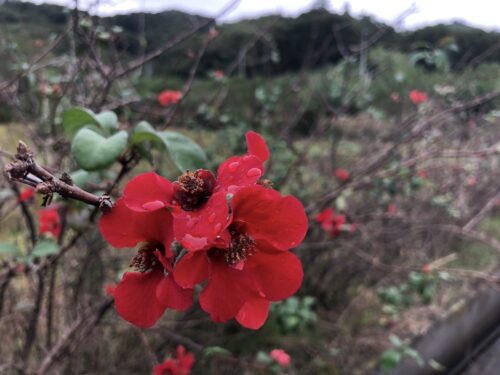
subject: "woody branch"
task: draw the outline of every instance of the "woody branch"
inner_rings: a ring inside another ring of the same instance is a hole
[[[31,150],[23,141],[19,141],[14,160],[5,166],[4,170],[10,180],[19,182],[34,187],[38,193],[44,195],[44,201],[43,205],[49,204],[54,193],[56,193],[65,198],[77,200],[97,207],[103,212],[108,211],[112,208],[113,203],[109,195],[105,194],[100,196],[95,195],[84,190],[73,184],[71,178],[67,173],[63,173],[60,179],[45,168],[37,163]]]

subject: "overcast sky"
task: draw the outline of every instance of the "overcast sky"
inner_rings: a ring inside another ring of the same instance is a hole
[[[337,0],[328,0],[329,9],[340,11],[346,8],[346,3],[353,15],[370,14],[382,21],[393,23],[396,18],[415,3],[417,11],[406,18],[402,26],[408,28],[413,28],[424,25],[459,20],[474,26],[480,26],[484,28],[500,30],[500,0],[476,0],[472,1],[460,0]],[[101,0],[97,9],[93,7],[93,13],[98,13],[104,15],[146,10],[155,12],[170,9],[176,9],[204,15],[214,15],[227,4],[229,0]],[[240,19],[278,13],[291,16],[296,15],[310,8],[313,0],[241,0],[238,6],[221,20],[224,21],[232,21]],[[36,0],[37,3],[48,2],[68,5],[73,4],[73,0]],[[96,4],[97,0],[78,0],[82,8],[88,8],[90,4]]]

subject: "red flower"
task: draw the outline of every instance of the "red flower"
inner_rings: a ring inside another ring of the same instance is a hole
[[[177,358],[175,359],[170,358],[166,360],[162,363],[155,366],[153,370],[153,375],[189,375],[191,369],[194,363],[195,359],[194,355],[191,353],[187,353],[185,349],[181,344],[177,348]]]
[[[176,237],[189,252],[179,262],[174,271],[175,280],[183,287],[191,287],[208,278],[208,283],[200,295],[200,306],[207,312],[215,322],[223,322],[235,317],[241,325],[255,330],[261,327],[267,318],[269,307],[269,301],[277,301],[287,298],[296,292],[301,285],[303,274],[300,260],[287,250],[298,245],[303,239],[307,230],[307,218],[302,204],[295,197],[287,196],[283,197],[276,191],[256,185],[238,189],[230,201],[231,213],[229,217],[225,191],[213,195],[206,207],[195,214],[185,211],[175,214]]]
[[[20,193],[18,198],[18,202],[24,202],[33,199],[35,191],[33,188],[24,188]]]
[[[56,207],[53,206],[42,209],[38,211],[39,223],[39,234],[45,234],[47,233],[51,235],[55,238],[59,237],[61,230],[61,221],[59,213]]]
[[[395,103],[399,102],[400,98],[400,97],[399,93],[395,92],[392,92],[391,95],[391,100]]]
[[[291,360],[290,355],[286,353],[283,349],[275,349],[270,352],[271,359],[272,358],[282,367],[288,367],[290,364]]]
[[[213,76],[217,79],[223,79],[225,76],[224,72],[221,70],[217,69],[212,72]]]
[[[426,170],[422,169],[417,172],[418,176],[419,177],[423,179],[427,179],[428,178],[428,174]]]
[[[341,182],[345,182],[349,179],[350,175],[348,171],[345,169],[341,168],[337,168],[335,171],[335,175],[337,179]]]
[[[427,274],[432,272],[432,266],[430,264],[426,264],[422,266],[422,271],[423,273],[427,273]]]
[[[163,107],[165,107],[171,104],[175,104],[179,102],[182,97],[182,93],[180,91],[166,90],[160,93],[157,98],[159,104]]]
[[[106,240],[113,246],[119,248],[139,246],[138,252],[130,264],[137,272],[126,272],[114,291],[115,305],[117,312],[121,317],[137,326],[145,328],[154,325],[168,307],[180,311],[188,309],[192,305],[193,289],[183,289],[174,280],[172,276],[174,258],[171,249],[171,244],[173,239],[172,222],[172,215],[165,209],[148,212],[137,212],[130,209],[126,206],[123,199],[119,199],[111,212],[104,214],[99,221],[99,228]]]
[[[387,213],[392,215],[396,215],[398,213],[398,209],[395,203],[390,203],[387,208]]]
[[[334,208],[328,207],[323,210],[314,217],[315,221],[318,222],[323,230],[330,234],[331,238],[332,237],[338,236],[341,232],[343,228],[346,223],[346,219],[345,215],[341,214],[336,214]]]
[[[412,102],[413,103],[417,105],[426,102],[428,99],[427,93],[416,90],[413,90],[409,92],[409,97]]]

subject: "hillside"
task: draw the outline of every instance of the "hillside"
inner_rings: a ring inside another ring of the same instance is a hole
[[[460,68],[479,57],[481,61],[500,62],[500,34],[458,24],[432,26],[410,32],[398,33],[390,26],[376,22],[368,17],[359,19],[346,14],[333,14],[323,9],[314,9],[295,18],[272,16],[229,24],[218,25],[220,36],[210,44],[200,64],[199,71],[203,75],[213,69],[226,69],[239,60],[239,69],[248,75],[261,74],[278,74],[290,71],[296,71],[304,67],[313,68],[340,61],[347,54],[354,53],[362,40],[369,40],[380,32],[380,38],[375,38],[376,45],[395,51],[410,52],[423,46],[430,50],[452,43],[456,46],[450,59],[453,68]],[[79,14],[80,21],[95,25],[99,35],[111,36],[118,51],[126,59],[154,49],[178,33],[188,29],[207,18],[176,11],[166,11],[159,13],[135,13],[110,17],[90,17],[84,13]],[[1,42],[2,54],[14,46],[27,55],[36,40],[47,40],[64,28],[71,11],[60,6],[47,4],[37,5],[28,2],[6,1],[0,5]],[[197,35],[158,59],[152,68],[154,74],[187,76],[192,63],[189,58],[198,50],[202,42],[201,36]],[[243,67],[240,57],[244,56]]]

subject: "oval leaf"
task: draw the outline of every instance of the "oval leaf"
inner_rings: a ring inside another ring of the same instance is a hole
[[[199,168],[204,168],[207,160],[206,155],[202,148],[199,145],[189,138],[179,133],[168,131],[157,132],[157,133],[164,143],[172,160],[181,171],[191,170],[195,170]]]
[[[53,255],[58,253],[59,251],[59,245],[52,241],[46,240],[42,241],[39,241],[33,249],[32,253],[30,254],[34,257],[41,257]]]
[[[87,128],[83,128],[78,131],[73,140],[71,150],[76,161],[81,168],[89,171],[100,170],[108,167],[115,162],[120,155],[124,152],[127,146],[128,135],[126,131],[121,131],[107,138]]]
[[[14,244],[6,243],[0,243],[0,256],[3,257],[15,257],[19,255],[21,255],[19,249]]]
[[[68,137],[73,137],[78,131],[78,130],[87,125],[100,125],[95,116],[93,112],[89,110],[84,108],[75,107],[69,109],[63,113],[63,126],[65,133]]]
[[[114,112],[110,111],[106,111],[94,116],[96,117],[95,118],[99,123],[102,128],[107,130],[111,133],[114,133],[118,128],[118,118],[116,114]]]

